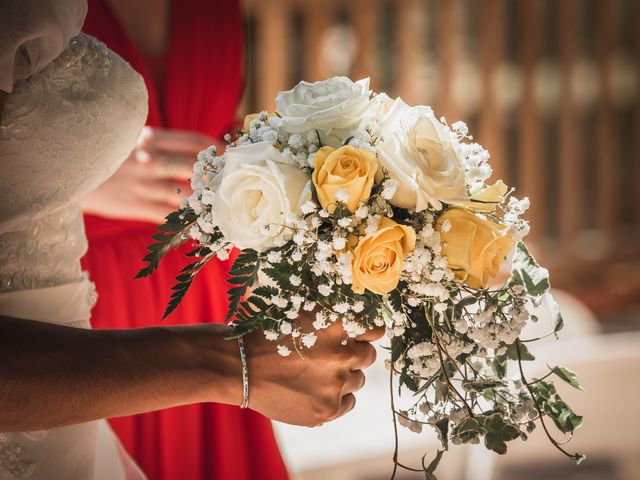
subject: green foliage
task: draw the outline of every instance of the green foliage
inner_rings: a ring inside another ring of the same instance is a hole
[[[250,319],[246,314],[251,308],[245,308],[243,313],[239,307],[242,299],[246,293],[248,288],[253,284],[255,275],[259,267],[258,260],[258,255],[255,250],[247,249],[241,252],[236,259],[229,273],[230,277],[228,281],[233,287],[228,290],[229,308],[225,321],[227,321],[234,317],[239,315],[243,317],[242,319],[249,321]]]
[[[158,266],[163,257],[172,249],[179,247],[189,239],[188,230],[195,222],[197,217],[193,211],[188,208],[172,212],[166,217],[165,222],[157,227],[157,232],[152,235],[154,242],[147,247],[148,252],[143,261],[148,264],[139,271],[135,278],[141,278],[151,275]]]
[[[163,315],[163,319],[173,312],[181,302],[188,290],[197,274],[200,270],[214,255],[210,250],[205,247],[198,247],[190,252],[188,256],[199,257],[199,260],[186,265],[175,278],[177,282],[172,288],[172,293],[168,304]]]
[[[509,360],[519,361],[519,359],[523,361],[532,361],[536,358],[531,354],[526,345],[521,342],[517,341],[507,347],[506,356]]]
[[[482,425],[485,429],[484,442],[487,448],[503,456],[507,451],[507,447],[506,443],[519,437],[521,432],[513,425],[505,422],[501,413],[495,413],[487,417],[482,417]]]
[[[512,277],[509,283],[511,287],[518,285],[522,286],[530,296],[538,297],[544,294],[550,289],[549,276],[548,270],[540,266],[532,256],[523,242],[518,242],[513,260]]]
[[[572,371],[564,367],[558,366],[552,367],[552,372],[554,373],[563,380],[575,388],[580,390],[584,390],[580,384],[576,374]]]
[[[564,433],[571,433],[582,425],[582,417],[575,414],[571,408],[565,403],[557,393],[553,383],[542,380],[540,380],[530,385],[538,409],[543,412],[551,418],[559,430]]]

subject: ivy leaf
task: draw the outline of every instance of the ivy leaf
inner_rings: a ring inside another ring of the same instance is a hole
[[[558,338],[557,334],[564,326],[564,322],[557,303],[553,297],[549,294],[548,304],[551,311],[553,330],[554,335]]]
[[[444,381],[437,380],[434,385],[435,387],[435,403],[445,402],[449,397],[449,388],[447,383]]]
[[[447,418],[443,418],[435,423],[433,426],[439,439],[446,450],[448,449],[448,441],[449,419]]]
[[[585,460],[586,460],[586,455],[579,453],[577,453],[572,456],[572,457],[578,466],[579,465]]]
[[[549,274],[548,270],[540,266],[532,256],[523,242],[518,242],[513,261],[512,274],[512,278],[509,283],[510,286],[519,285],[525,288],[528,294],[534,296],[541,296],[550,289]]]
[[[486,430],[486,433],[484,439],[485,446],[490,450],[502,455],[506,454],[507,450],[506,442],[516,439],[520,436],[520,431],[514,426],[505,422],[500,413],[495,413],[488,417],[487,417],[483,425]]]
[[[583,417],[575,414],[571,408],[556,394],[552,399],[545,404],[544,411],[554,422],[560,431],[564,433],[571,433],[576,429],[582,425]]]
[[[506,385],[502,382],[497,380],[485,380],[487,381],[478,380],[474,381],[470,380],[466,380],[462,382],[462,386],[466,391],[471,392],[481,393],[488,389],[493,389],[497,387],[503,387]]]
[[[572,371],[564,367],[558,366],[554,366],[551,370],[559,377],[564,381],[573,387],[579,390],[583,390],[583,389],[578,379],[576,374]]]
[[[506,357],[511,360],[517,361],[519,358],[523,361],[531,361],[535,360],[535,358],[528,349],[525,344],[517,341],[507,347],[506,353]],[[518,350],[520,354],[518,357]]]
[[[454,436],[460,439],[461,443],[468,443],[478,438],[485,433],[484,429],[476,418],[471,417],[467,417],[460,422],[454,429]]]

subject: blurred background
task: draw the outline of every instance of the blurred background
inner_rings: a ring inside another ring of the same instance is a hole
[[[464,119],[476,139],[491,151],[494,174],[533,200],[528,216],[532,226],[529,242],[539,259],[549,268],[564,313],[567,330],[560,341],[540,347],[544,356],[575,369],[586,384],[587,393],[567,392],[579,413],[586,414],[586,426],[578,432],[573,446],[588,453],[589,460],[577,469],[537,435],[506,459],[459,448],[443,460],[441,480],[456,479],[474,480],[539,478],[637,480],[640,476],[640,417],[636,412],[640,388],[640,232],[640,0],[245,0],[248,54],[248,77],[240,113],[272,109],[275,91],[290,88],[302,79],[313,81],[333,75],[347,75],[354,79],[371,76],[372,89],[401,97],[410,104],[427,104],[450,122]],[[389,477],[393,445],[386,373],[381,363],[369,376],[369,383],[359,400],[359,408],[345,419],[315,431],[278,426],[280,441],[295,479],[371,480]],[[419,463],[422,451],[435,448],[432,436],[400,432],[407,458]],[[402,473],[398,478],[425,478]]]

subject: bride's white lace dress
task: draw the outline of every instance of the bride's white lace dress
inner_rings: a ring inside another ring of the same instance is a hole
[[[87,247],[78,198],[108,178],[128,155],[144,123],[147,111],[147,95],[142,79],[119,57],[93,38],[81,34],[74,38],[62,54],[40,72],[15,84],[13,92],[7,96],[0,134],[0,315],[51,322],[89,329],[90,310],[95,298],[91,284],[81,270],[79,261]],[[0,479],[28,478],[39,479],[98,479],[141,478],[142,474],[125,453],[105,420],[37,432],[0,433]],[[45,409],[48,398],[41,398]]]

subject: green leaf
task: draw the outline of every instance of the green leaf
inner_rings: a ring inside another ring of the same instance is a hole
[[[405,346],[404,340],[402,336],[394,336],[391,340],[391,362],[396,362],[404,353],[406,349],[406,344]]]
[[[469,380],[464,380],[462,383],[462,387],[467,391],[480,393],[488,389],[493,389],[497,387],[503,387],[506,385],[502,382],[497,380],[485,380],[487,381],[477,380],[473,381]]]
[[[485,446],[490,450],[502,455],[506,454],[507,450],[506,442],[513,440],[519,437],[520,433],[519,429],[512,425],[505,422],[500,413],[495,413],[486,418],[483,425],[486,430],[486,433],[484,439]]]
[[[474,432],[479,434],[483,434],[484,430],[476,418],[470,417],[466,417],[460,422],[456,428],[456,433],[460,434],[461,433]]]
[[[557,333],[564,327],[564,322],[557,303],[553,297],[549,294],[548,304],[551,310],[552,322],[553,328],[553,332],[558,339]]]
[[[518,242],[513,260],[512,273],[512,277],[509,283],[510,286],[521,285],[531,296],[541,296],[550,289],[549,274],[548,270],[539,265],[530,253],[523,242]]]
[[[576,374],[572,371],[564,367],[558,366],[554,366],[551,370],[559,377],[567,383],[579,390],[584,390],[580,384]]]
[[[583,417],[575,414],[571,408],[557,395],[556,395],[545,404],[544,411],[554,422],[560,431],[564,433],[570,433],[582,425]]]
[[[453,434],[455,437],[459,438],[462,443],[468,443],[478,438],[485,433],[485,429],[482,427],[477,419],[472,417],[465,417],[455,428]]]
[[[400,289],[396,288],[389,293],[387,298],[389,303],[394,311],[398,312],[402,312],[402,299]]]
[[[435,391],[435,403],[444,402],[449,398],[449,389],[448,384],[444,381],[439,381],[439,380],[434,383]]]
[[[436,431],[438,437],[445,449],[448,449],[448,441],[449,419],[447,418],[443,418],[432,425]]]
[[[572,457],[578,466],[579,465],[587,458],[586,455],[579,453],[577,453],[572,456]]]
[[[536,359],[529,351],[525,344],[519,342],[515,342],[507,347],[506,356],[508,359],[516,361],[520,358],[523,361],[532,361]],[[517,355],[519,350],[520,356]]]
[[[403,373],[399,375],[401,376],[399,381],[400,385],[403,385],[407,387],[410,391],[414,392],[414,393],[418,391],[419,387],[418,383],[409,375],[407,374]]]
[[[163,257],[172,249],[179,247],[189,239],[187,232],[196,220],[196,215],[191,209],[187,208],[172,212],[165,218],[165,223],[156,227],[157,232],[152,235],[153,242],[147,248],[148,252],[142,260],[148,264],[138,272],[135,278],[142,278],[151,275],[158,266]]]

